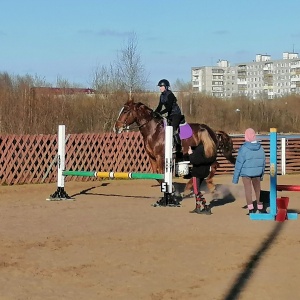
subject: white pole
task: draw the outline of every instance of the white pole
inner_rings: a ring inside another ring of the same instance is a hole
[[[286,138],[282,138],[281,141],[281,175],[286,175]]]
[[[65,137],[65,125],[59,125],[58,130],[58,143],[57,164],[57,190],[48,198],[46,200],[54,201],[67,200],[72,200],[75,198],[71,198],[65,191],[64,189],[65,179],[65,175],[64,177],[63,172],[65,169],[65,142],[66,144]]]
[[[170,194],[172,193],[172,168],[173,164],[172,153],[173,131],[173,127],[171,126],[166,126],[165,133],[165,165],[164,182],[165,182],[167,186],[167,190],[166,192]]]
[[[65,125],[59,125],[58,132],[58,167],[57,182],[57,186],[60,187],[64,188],[64,179],[63,172],[65,168]]]

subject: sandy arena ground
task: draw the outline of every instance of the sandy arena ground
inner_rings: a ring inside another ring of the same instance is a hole
[[[57,189],[55,184],[0,186],[1,223],[0,230],[0,300],[52,299],[91,300],[97,299],[147,300],[186,299],[227,300],[231,299],[254,300],[300,299],[300,219],[281,223],[273,221],[251,221],[243,207],[245,203],[242,183],[231,185],[231,176],[216,176],[215,181],[220,195],[213,208],[211,216],[188,213],[195,207],[194,199],[184,199],[180,208],[151,206],[161,194],[160,189],[153,180],[117,181],[66,182],[66,191],[75,197],[77,201],[45,201]],[[290,197],[290,209],[300,213],[300,192],[281,192],[277,194]],[[286,175],[278,178],[278,184],[300,184],[300,175]],[[265,176],[262,189],[269,190],[269,177]]]

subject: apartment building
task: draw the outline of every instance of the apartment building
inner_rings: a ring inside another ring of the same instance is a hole
[[[282,59],[276,60],[272,60],[270,55],[265,55],[257,54],[255,60],[251,62],[239,63],[233,66],[226,60],[221,60],[214,66],[192,67],[192,80],[193,90],[209,94],[216,97],[227,98],[234,96],[243,95],[254,99],[258,99],[262,97],[266,97],[270,99],[290,94],[296,93],[300,94],[300,60],[297,53],[284,52]]]

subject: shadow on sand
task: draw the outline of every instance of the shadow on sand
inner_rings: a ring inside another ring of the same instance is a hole
[[[283,223],[276,223],[272,231],[265,240],[261,243],[259,247],[253,251],[253,255],[249,259],[244,268],[237,277],[235,281],[223,299],[224,300],[235,300],[239,299],[241,292],[245,289],[248,282],[254,274],[255,271],[261,261],[263,260],[264,256],[271,247],[274,242],[279,235],[282,229],[285,224]]]
[[[99,196],[116,197],[132,198],[141,199],[153,199],[156,197],[144,196],[135,195],[135,196],[130,195],[126,195],[109,193],[96,193],[90,192],[96,188],[103,187],[104,187],[110,184],[111,183],[102,183],[101,185],[97,186],[93,186],[87,189],[81,191],[70,196],[72,197],[70,198],[74,198],[75,196],[84,195]]]

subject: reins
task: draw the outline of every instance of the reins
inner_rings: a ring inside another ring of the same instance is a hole
[[[131,128],[132,129],[136,129],[136,128],[140,129],[142,127],[146,125],[151,121],[155,119],[156,118],[153,118],[147,121],[143,124],[139,125],[137,125]],[[156,126],[160,124],[160,122],[156,122]],[[163,119],[162,119],[158,121],[163,121]]]
[[[154,119],[152,119],[150,120],[149,120],[143,124],[139,125],[137,125],[131,128],[132,129],[140,128],[144,126],[150,122],[152,120]]]
[[[139,129],[146,125],[151,121],[155,119],[153,116],[152,118],[148,120],[144,123],[140,125],[136,125],[130,128],[130,130],[137,129]],[[126,119],[125,122],[122,123],[126,124]],[[159,122],[156,123],[159,124]]]

